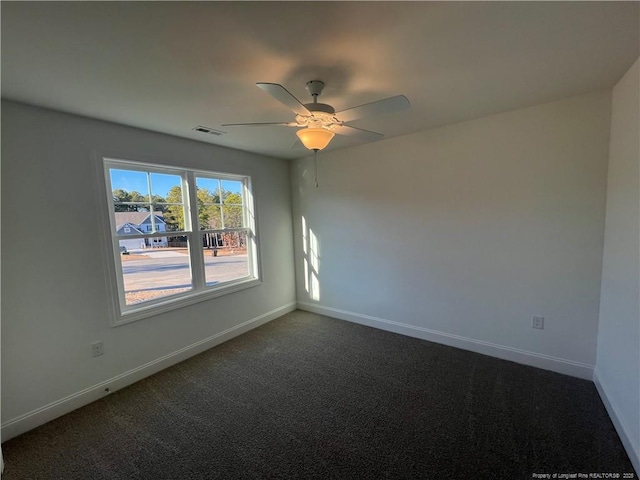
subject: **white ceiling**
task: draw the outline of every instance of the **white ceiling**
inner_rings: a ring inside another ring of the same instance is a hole
[[[320,100],[339,110],[399,94],[409,97],[411,109],[352,122],[354,126],[382,133],[388,138],[613,86],[640,54],[639,2],[142,2],[2,2],[2,96],[10,99],[282,158],[298,158],[307,152],[300,146],[292,149],[296,129],[281,127],[220,127],[222,123],[292,121],[294,114],[255,86],[256,81],[280,83],[306,104],[310,100],[304,86],[308,80],[321,79],[327,84]],[[227,131],[226,135],[216,137],[191,131],[199,124]],[[352,138],[336,136],[329,148],[340,148],[358,143]]]

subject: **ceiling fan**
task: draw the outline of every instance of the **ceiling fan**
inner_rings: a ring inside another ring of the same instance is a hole
[[[264,125],[295,127],[299,129],[296,133],[305,147],[316,152],[326,147],[335,134],[358,137],[368,141],[376,140],[384,136],[382,134],[358,128],[348,124],[348,122],[368,116],[397,111],[408,108],[410,104],[407,98],[402,95],[395,96],[336,112],[332,106],[317,101],[325,85],[321,80],[312,80],[306,83],[306,88],[313,98],[312,102],[304,104],[300,101],[280,84],[259,82],[257,86],[289,108],[296,114],[295,121],[289,122],[243,123],[223,124],[223,126],[266,126]]]

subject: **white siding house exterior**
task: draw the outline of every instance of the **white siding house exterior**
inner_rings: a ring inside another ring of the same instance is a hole
[[[157,211],[152,214],[149,212],[115,212],[116,229],[118,236],[135,235],[158,232],[166,232],[166,223],[163,218],[163,212]],[[125,239],[119,240],[120,247],[125,247],[128,251],[138,249],[168,247],[167,237],[143,238],[137,238]]]

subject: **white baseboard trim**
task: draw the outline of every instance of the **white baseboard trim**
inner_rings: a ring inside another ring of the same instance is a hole
[[[300,310],[304,310],[388,331],[471,351],[518,363],[556,372],[592,381],[594,367],[588,364],[537,353],[457,335],[398,322],[385,319],[305,302],[298,302],[297,305]]]
[[[625,424],[620,420],[619,409],[615,401],[607,393],[607,388],[600,378],[596,368],[593,375],[593,381],[603,403],[627,453],[637,473],[640,473],[640,445],[634,445]]]
[[[10,420],[1,425],[1,438],[3,442],[101,398],[105,396],[209,349],[277,318],[296,309],[296,303],[290,303],[206,338],[152,361],[92,386]]]

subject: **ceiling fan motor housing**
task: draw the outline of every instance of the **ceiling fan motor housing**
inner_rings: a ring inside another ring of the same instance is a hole
[[[323,89],[325,85],[323,81],[317,80],[311,80],[306,83],[306,87],[309,93],[313,96],[319,96],[322,92]]]
[[[335,109],[330,105],[321,103],[313,102],[315,103],[308,103],[303,105],[312,113],[321,112],[333,115],[335,113]]]
[[[309,92],[313,98],[315,102],[304,104],[304,105],[310,112],[315,113],[320,112],[332,115],[335,113],[335,109],[330,105],[322,103],[317,103],[317,97],[321,94],[323,89],[325,85],[323,81],[317,80],[312,80],[306,83],[306,87]]]

